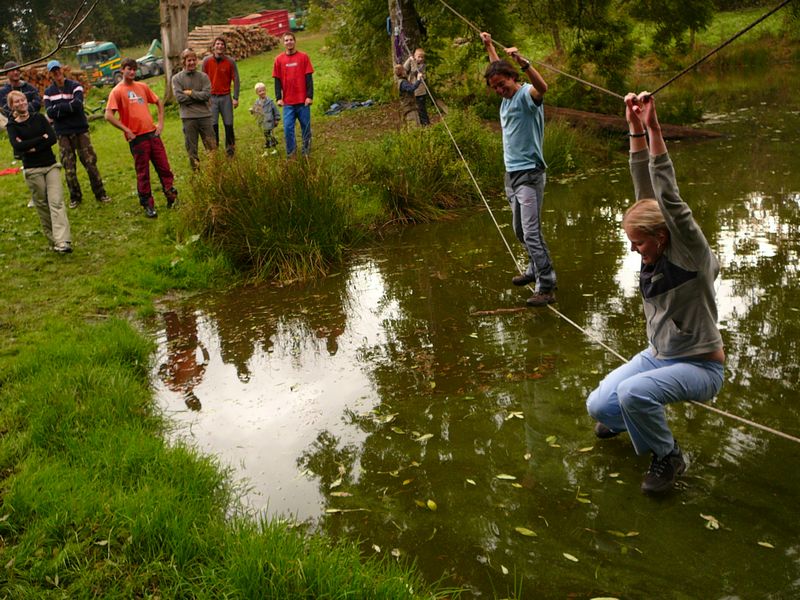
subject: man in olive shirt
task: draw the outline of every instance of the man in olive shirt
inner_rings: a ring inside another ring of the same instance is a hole
[[[199,165],[198,148],[198,137],[202,139],[204,147],[209,151],[215,150],[217,146],[216,138],[213,126],[211,110],[211,83],[209,78],[202,70],[197,70],[198,58],[193,49],[185,49],[181,54],[183,69],[172,77],[172,85],[174,94],[179,104],[180,115],[182,120],[185,145],[193,169],[197,169]]]

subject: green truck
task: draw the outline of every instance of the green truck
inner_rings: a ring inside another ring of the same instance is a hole
[[[118,48],[113,42],[101,41],[90,41],[82,44],[77,52],[78,61],[91,83],[98,86],[107,85],[114,85],[122,80],[121,65],[122,56]],[[156,55],[161,49],[161,44],[158,39],[154,39],[145,55],[137,59],[137,79],[142,79],[162,74],[164,70],[163,56]]]

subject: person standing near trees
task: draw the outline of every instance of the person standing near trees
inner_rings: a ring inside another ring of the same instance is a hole
[[[171,82],[174,94],[178,102],[186,148],[192,169],[197,169],[199,165],[198,146],[198,138],[202,139],[203,145],[208,152],[217,149],[217,143],[212,121],[211,104],[211,83],[209,77],[202,71],[197,71],[198,57],[194,50],[187,48],[182,51],[181,56],[183,70],[173,76]]]
[[[107,203],[112,200],[107,196],[101,176],[97,166],[97,157],[90,139],[88,121],[84,112],[84,91],[80,82],[65,78],[60,61],[52,60],[47,63],[47,69],[53,82],[45,91],[44,96],[45,109],[48,117],[52,122],[57,135],[60,152],[60,159],[63,166],[70,196],[70,208],[76,208],[82,203],[82,194],[77,173],[77,159],[79,159],[88,174],[93,194],[99,203]]]
[[[105,111],[105,119],[124,133],[134,159],[137,178],[137,188],[140,202],[147,218],[157,218],[150,182],[150,162],[154,166],[159,177],[167,200],[167,208],[172,208],[179,194],[173,185],[174,179],[163,142],[160,137],[164,121],[164,103],[145,83],[135,81],[138,64],[133,58],[124,58],[121,63],[123,79],[110,93]],[[158,123],[154,123],[148,104],[156,104],[158,108]],[[119,114],[119,118],[115,117],[115,112]]]
[[[12,115],[6,126],[10,142],[15,153],[22,157],[25,180],[32,193],[39,218],[44,232],[54,251],[61,254],[72,252],[70,227],[63,199],[63,189],[60,176],[60,165],[56,160],[51,147],[56,144],[56,133],[46,117],[40,113],[29,113],[29,100],[21,91],[13,90],[7,94],[7,106]]]
[[[235,61],[225,54],[227,47],[225,39],[218,36],[213,43],[213,54],[203,59],[202,70],[209,78],[211,83],[211,116],[217,144],[219,147],[219,118],[221,114],[225,133],[226,154],[233,157],[235,150],[234,110],[239,104],[240,80],[237,66]]]
[[[300,121],[302,140],[302,155],[309,155],[312,135],[311,126],[311,106],[313,102],[313,67],[307,54],[296,50],[296,39],[294,33],[286,32],[283,37],[285,51],[276,57],[273,68],[273,76],[275,84],[275,96],[278,106],[283,108],[283,124],[287,155],[292,158],[296,153],[295,122]]]
[[[641,255],[639,285],[643,300],[649,346],[603,379],[586,401],[588,413],[597,421],[594,431],[597,438],[608,439],[628,430],[636,454],[652,453],[652,461],[640,487],[645,493],[662,493],[671,489],[675,480],[687,469],[684,457],[667,423],[664,407],[668,403],[692,400],[702,402],[712,399],[720,390],[723,382],[725,356],[722,337],[718,329],[714,282],[719,272],[719,263],[690,209],[680,196],[673,166],[662,135],[653,97],[644,93],[626,95],[625,101],[630,140],[630,169],[637,201],[624,215],[622,225],[633,250]]]
[[[28,102],[28,111],[30,115],[39,112],[41,105],[41,100],[37,88],[27,82],[21,80],[21,71],[16,61],[9,61],[4,64],[4,69],[9,82],[0,88],[0,110],[9,121],[13,118],[12,112],[8,105],[7,100],[8,94],[12,91],[20,91],[25,95]],[[35,207],[35,198],[32,196],[29,200],[27,206],[31,208]],[[15,154],[16,159],[20,160],[23,158]]]
[[[427,111],[426,99],[428,92],[427,86],[424,80],[426,67],[425,58],[425,51],[421,48],[417,48],[414,52],[403,64],[404,69],[409,83],[417,86],[413,91],[413,95],[416,103],[419,122],[420,125],[425,126],[430,125],[430,120]]]
[[[396,64],[394,68],[395,82],[397,86],[401,100],[403,119],[406,123],[419,125],[420,123],[417,105],[415,98],[415,92],[423,82],[419,80],[412,84],[408,80],[407,72],[402,64]]]
[[[543,98],[548,86],[538,71],[512,46],[505,51],[518,64],[531,83],[520,84],[518,70],[507,61],[499,59],[490,35],[484,32],[480,34],[490,61],[484,75],[487,85],[502,97],[500,109],[505,169],[505,191],[512,210],[512,223],[516,237],[526,248],[529,258],[529,263],[524,273],[511,278],[516,287],[535,283],[534,294],[527,301],[528,306],[545,306],[555,302],[556,276],[547,246],[541,233],[541,216],[546,178],[546,166],[543,156],[544,117]]]

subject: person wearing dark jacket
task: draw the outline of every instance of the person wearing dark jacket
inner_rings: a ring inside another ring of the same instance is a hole
[[[4,64],[4,70],[7,70],[6,75],[8,79],[8,83],[0,88],[0,109],[9,120],[13,119],[12,110],[8,107],[7,98],[10,91],[20,91],[25,95],[28,103],[28,113],[33,114],[39,112],[41,105],[41,100],[37,88],[27,82],[21,80],[21,71],[18,65],[15,61],[9,61]]]
[[[63,191],[60,175],[60,165],[56,160],[51,148],[56,142],[55,130],[42,113],[29,113],[27,97],[21,91],[13,90],[7,96],[7,105],[12,115],[6,127],[14,152],[22,157],[26,182],[33,194],[36,209],[45,234],[53,249],[60,254],[72,252],[70,227],[63,200]]]
[[[65,77],[60,63],[56,60],[51,60],[46,66],[54,83],[45,90],[44,103],[47,115],[52,122],[57,136],[60,150],[60,159],[64,170],[70,197],[70,208],[76,208],[82,203],[82,193],[78,179],[76,154],[87,171],[93,193],[97,201],[101,203],[109,202],[97,164],[97,157],[90,139],[88,121],[84,112],[84,90],[80,83]]]

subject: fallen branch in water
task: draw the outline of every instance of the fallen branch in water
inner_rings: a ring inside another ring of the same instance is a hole
[[[525,307],[516,307],[514,308],[501,308],[492,310],[476,311],[470,313],[470,317],[481,316],[490,316],[499,314],[512,313],[523,312],[529,310]]]

